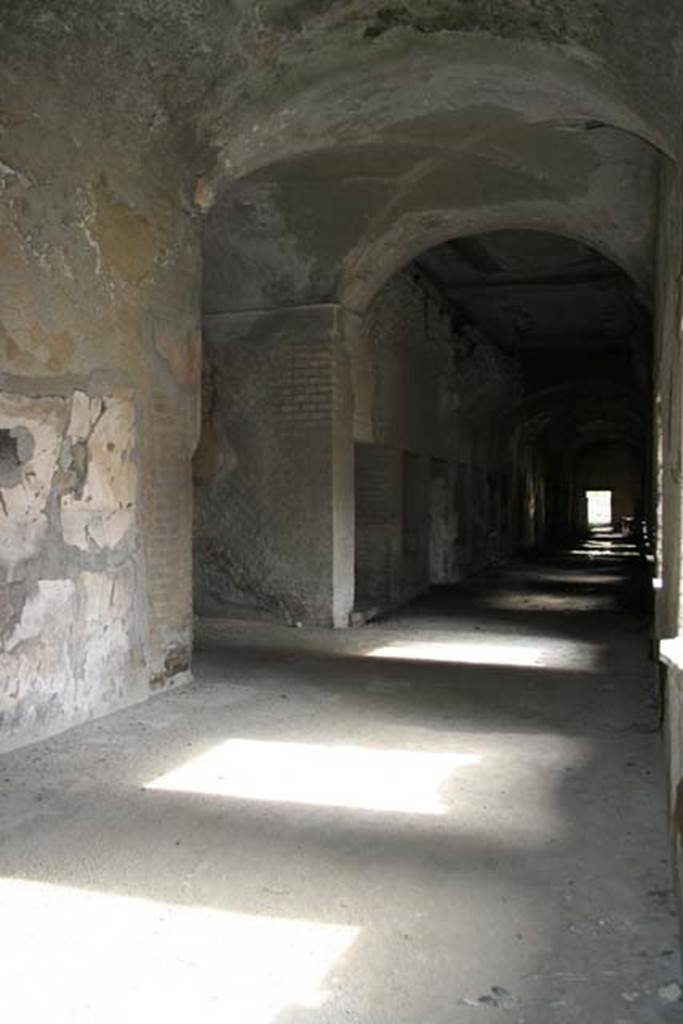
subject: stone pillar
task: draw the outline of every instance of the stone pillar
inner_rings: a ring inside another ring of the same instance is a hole
[[[679,637],[682,630],[681,598],[683,549],[681,521],[682,517],[682,416],[681,373],[683,338],[681,315],[683,292],[680,269],[683,258],[683,184],[680,171],[667,161],[663,161],[660,188],[660,223],[658,237],[654,343],[654,386],[655,400],[653,413],[656,453],[656,477],[654,481],[656,516],[656,555],[655,628],[657,639]]]
[[[354,562],[352,404],[349,360],[343,340],[343,316],[339,306],[328,304],[267,311],[207,315],[204,322],[205,367],[203,432],[196,460],[195,555],[195,608],[200,615],[267,614],[286,621],[346,627],[353,602],[353,566]]]

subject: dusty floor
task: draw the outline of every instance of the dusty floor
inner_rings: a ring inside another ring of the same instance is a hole
[[[476,1024],[506,1020],[527,1024],[641,1024],[682,1020],[683,1003],[672,1003],[680,970],[665,828],[663,769],[647,650],[647,624],[620,575],[633,563],[619,543],[529,566],[518,564],[461,588],[438,591],[389,621],[343,633],[215,623],[201,627],[195,685],[0,759],[0,994],[7,1021],[174,1022],[245,1024]]]

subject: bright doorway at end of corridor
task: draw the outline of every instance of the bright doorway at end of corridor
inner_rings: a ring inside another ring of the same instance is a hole
[[[612,491],[608,490],[587,490],[586,497],[588,509],[588,522],[591,527],[612,526]]]

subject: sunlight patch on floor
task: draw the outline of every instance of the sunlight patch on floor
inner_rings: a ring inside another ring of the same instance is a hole
[[[641,558],[640,554],[637,550],[627,549],[614,549],[601,546],[589,546],[591,547],[571,549],[568,553],[572,556],[577,556],[583,558],[593,559],[612,558],[616,559],[631,558]]]
[[[7,940],[2,947],[3,1017],[8,1021],[49,1021],[53,1024],[118,1024],[143,1021],[179,1024],[196,1021],[206,1024],[273,1024],[287,1007],[319,1008],[329,995],[324,988],[326,975],[349,949],[360,932],[359,927],[243,914],[203,907],[179,905],[16,879],[1,879],[0,884],[0,918]]]
[[[365,654],[369,657],[421,661],[458,662],[462,663],[532,667],[543,665],[541,647],[511,644],[502,642],[480,642],[452,641],[444,642],[411,640],[394,642],[376,647]]]
[[[583,612],[603,610],[611,610],[614,603],[613,597],[608,593],[589,594],[568,592],[557,594],[539,589],[533,592],[519,592],[497,595],[487,598],[481,598],[479,603],[482,608],[504,611],[521,612],[549,611],[554,612]]]
[[[531,668],[579,669],[589,671],[595,667],[595,651],[591,646],[570,641],[557,641],[547,637],[529,638],[512,643],[506,637],[498,639],[489,635],[488,639],[399,640],[379,645],[364,652],[365,657],[395,660],[437,662],[457,664]]]
[[[440,788],[457,770],[478,764],[482,757],[468,753],[441,753],[255,740],[230,739],[150,782],[146,789],[162,790],[278,802],[295,803],[383,812],[394,812],[427,815],[444,815],[450,809],[440,796]]]

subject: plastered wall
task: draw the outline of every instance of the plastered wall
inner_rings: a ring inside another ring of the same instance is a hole
[[[3,154],[0,166],[2,275],[0,279],[0,750],[26,742],[148,696],[151,691],[188,677],[191,645],[191,458],[198,432],[200,340],[198,326],[199,232],[177,170],[177,157],[152,133],[136,136],[129,123],[104,110],[94,93],[89,110],[63,85],[43,81],[35,67],[18,59],[14,70],[3,77]]]

